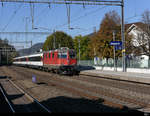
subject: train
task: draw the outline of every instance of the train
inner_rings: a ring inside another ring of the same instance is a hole
[[[77,62],[76,53],[74,49],[70,49],[67,47],[63,47],[53,50],[46,51],[37,53],[24,56],[19,57],[15,57],[13,60],[13,64],[16,65],[32,68],[41,69],[39,70],[50,71],[59,74],[71,74],[69,75],[79,74],[80,72],[79,68],[78,70]]]

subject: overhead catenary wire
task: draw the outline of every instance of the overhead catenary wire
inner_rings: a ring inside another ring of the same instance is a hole
[[[8,19],[8,23],[3,27],[5,28],[2,28],[2,32],[5,31],[5,30],[11,22],[19,10],[22,6],[22,3],[13,13],[9,20]]]
[[[84,2],[84,5],[107,5],[111,6],[109,5],[114,6],[122,6],[122,4],[121,0],[114,0],[116,1],[112,0],[107,1],[103,0],[93,0],[95,1],[91,0],[0,0],[0,2],[14,2],[18,3],[16,2],[21,3],[29,3],[44,4],[50,4],[48,3],[53,4],[67,4],[65,3],[70,4],[74,4],[83,5]]]
[[[70,23],[76,22],[77,21],[83,18],[85,18],[85,17],[95,13],[98,11],[103,9],[107,7],[108,6],[104,6],[104,7],[99,8],[95,10],[85,13],[85,14],[80,16],[76,18],[71,20]],[[60,28],[65,26],[69,23],[68,22],[64,23],[65,24],[55,26],[55,30],[57,28]]]

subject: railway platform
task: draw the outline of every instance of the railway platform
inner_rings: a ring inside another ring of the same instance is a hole
[[[116,71],[118,72],[114,71],[107,71],[95,69],[91,69],[93,70],[83,70],[79,73],[82,74],[86,75],[97,76],[102,77],[115,79],[119,80],[134,81],[132,82],[143,83],[150,84],[150,74],[140,73],[126,72]]]

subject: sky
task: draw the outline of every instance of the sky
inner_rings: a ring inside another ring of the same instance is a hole
[[[31,32],[48,32],[53,33],[54,29],[56,31],[63,31],[69,35],[73,37],[80,35],[87,35],[93,32],[95,30],[93,29],[99,30],[100,26],[100,24],[105,14],[106,13],[110,11],[115,10],[121,17],[121,8],[118,6],[103,6],[101,5],[97,6],[70,5],[70,27],[74,28],[76,29],[70,30],[68,28],[68,23],[67,10],[66,5],[60,4],[50,4],[52,5],[44,4],[34,4],[34,23],[32,23],[31,13],[31,9],[30,4],[20,3],[4,3],[0,3],[0,31],[3,32],[26,32],[24,31]],[[125,22],[127,23],[131,23],[141,21],[141,15],[145,10],[149,10],[150,12],[150,0],[124,0],[125,2]],[[3,38],[8,38],[9,42],[22,41],[26,41],[24,40],[31,41],[32,39],[33,44],[40,42],[44,42],[47,36],[47,35],[35,35],[7,34],[0,34],[0,38],[5,39]],[[20,45],[20,48],[25,46],[20,44],[18,45],[18,49]],[[37,28],[39,29],[34,30],[33,31],[32,26]],[[26,44],[26,47],[30,46],[30,44],[28,45]],[[14,44],[17,46],[16,42]]]

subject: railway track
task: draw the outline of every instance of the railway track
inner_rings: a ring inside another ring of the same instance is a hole
[[[114,93],[113,94],[110,90],[99,87],[89,87],[85,85],[86,84],[80,82],[80,85],[79,82],[73,82],[71,78],[71,81],[70,78],[67,77],[67,79],[65,76],[57,77],[57,75],[53,76],[56,78],[51,77],[51,79],[48,77],[50,77],[49,73],[41,72],[41,71],[39,72],[35,70],[33,71],[32,69],[27,69],[26,72],[22,70],[14,69],[10,69],[12,70],[20,75],[24,75],[26,77],[31,77],[31,75],[34,71],[34,75],[35,74],[45,78],[41,78],[38,80],[45,81],[48,83],[49,87],[50,86],[55,84],[57,88],[66,90],[67,91],[72,93],[86,98],[91,99],[100,100],[98,99],[103,98],[103,104],[118,108],[123,109],[125,105],[127,106],[132,104],[135,107],[140,109],[141,108],[145,107],[149,107],[149,104],[146,103],[139,100],[133,99],[129,97],[126,97],[122,95],[118,95]],[[76,77],[72,79],[75,80],[81,80],[81,78],[76,78]],[[86,93],[85,91],[86,89]],[[45,80],[46,79],[48,80]]]
[[[20,87],[10,80],[11,79],[5,78],[7,79],[2,79],[0,80],[1,86],[0,90],[1,90],[3,96],[9,107],[8,110],[8,112],[16,113],[21,112],[46,112],[50,113],[52,112],[43,105],[36,99],[34,98],[29,94],[23,90],[24,89]]]
[[[97,78],[95,78],[87,76],[86,77],[82,75],[78,76],[75,76],[71,78],[70,77],[62,76],[61,77],[58,75],[44,72],[35,70],[33,69],[28,69],[20,67],[10,67],[9,69],[8,67],[8,72],[15,72],[14,75],[23,75],[22,79],[26,78],[31,79],[32,75],[33,74],[38,75],[39,78],[36,80],[43,82],[45,82],[49,85],[47,86],[51,86],[55,85],[55,87],[59,89],[64,90],[75,95],[77,95],[88,99],[92,99],[97,101],[97,102],[101,101],[105,105],[107,105],[116,108],[122,109],[127,108],[123,106],[126,106],[132,109],[129,110],[135,109],[141,111],[149,112],[149,103],[146,101],[142,101],[144,100],[137,96],[132,96],[128,95],[128,93],[131,88],[136,88],[131,83],[127,84],[126,82],[121,82],[120,84],[119,80],[116,85],[116,80],[111,80],[102,78],[99,79],[101,80],[97,80]],[[126,91],[127,95],[117,92],[118,91]],[[138,89],[132,90],[135,92],[140,92]],[[149,94],[148,92],[144,91],[143,90],[144,93]],[[138,87],[142,89],[142,86],[141,85]],[[122,87],[124,86],[128,87],[126,88]],[[91,85],[86,85],[86,83],[89,84]],[[40,77],[44,77],[45,78],[40,78]],[[146,85],[146,89],[148,89],[147,87]],[[9,77],[11,75],[10,73]],[[133,93],[132,91],[131,94]],[[114,83],[115,81],[115,85]],[[144,107],[144,111],[143,109]]]
[[[15,113],[15,111],[11,104],[6,96],[4,91],[1,85],[0,86],[0,93],[1,97],[0,95],[1,103],[1,107],[0,105],[1,109],[1,114],[2,112],[5,113],[3,112]]]

